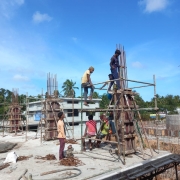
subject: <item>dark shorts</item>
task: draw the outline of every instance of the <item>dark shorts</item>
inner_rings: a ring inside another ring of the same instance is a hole
[[[96,136],[97,139],[101,139],[105,137],[107,135],[100,133]]]

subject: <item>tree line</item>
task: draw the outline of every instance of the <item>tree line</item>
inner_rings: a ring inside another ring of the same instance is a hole
[[[157,105],[159,109],[160,112],[162,112],[170,114],[177,114],[177,107],[180,107],[180,96],[178,95],[174,95],[176,96],[171,95],[161,96],[157,94]],[[71,80],[67,79],[63,84],[62,87],[62,91],[59,93],[58,91],[58,96],[61,97],[76,97],[75,90],[80,88],[76,87],[76,83]],[[9,90],[2,88],[0,90],[0,114],[4,114],[7,110],[8,108],[7,104],[11,103],[12,92]],[[136,93],[135,98],[137,105],[141,108],[153,108],[154,106],[154,98],[153,98],[149,101],[144,101],[142,97]],[[106,93],[100,95],[99,93],[95,92],[94,91],[93,98],[96,99],[96,98],[101,99],[100,106],[100,108],[105,109],[106,109],[109,104],[109,100]],[[26,110],[25,101],[26,103],[26,95],[22,94],[18,96],[19,101],[23,104],[22,112]],[[29,102],[37,101],[41,98],[41,94],[38,94],[35,99],[33,96],[29,96]],[[141,111],[142,117],[144,117],[144,120],[146,116],[149,117],[149,114],[155,113],[152,111]],[[77,97],[80,98],[80,96]]]

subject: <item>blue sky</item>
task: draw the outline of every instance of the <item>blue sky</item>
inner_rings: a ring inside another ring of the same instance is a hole
[[[94,66],[95,70],[91,77],[93,83],[106,81],[110,72],[109,64],[111,56],[113,55],[117,44],[123,45],[125,49],[127,62],[128,74],[129,79],[137,80],[147,82],[153,82],[153,74],[156,74],[157,89],[157,93],[162,96],[169,94],[176,95],[180,95],[180,59],[180,0],[112,0],[65,0],[0,0],[0,87],[11,90],[14,88],[19,88],[19,93],[24,94],[27,92],[31,95],[41,94],[42,87],[46,93],[46,78],[48,72],[57,74],[60,92],[63,82],[67,79],[72,79],[80,88],[80,80],[85,70],[90,66]],[[153,87],[136,89],[140,94],[144,100],[150,100],[153,96]],[[76,91],[76,95],[80,95],[80,91]],[[99,91],[100,95],[106,91]],[[129,84],[130,88],[135,84]]]

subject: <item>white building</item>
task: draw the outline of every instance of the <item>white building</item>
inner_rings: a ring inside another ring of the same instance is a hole
[[[178,114],[180,114],[180,108],[179,107],[175,110],[177,110]]]
[[[74,122],[77,123],[81,122],[81,111],[80,113],[81,105],[83,109],[94,109],[99,108],[99,106],[101,99],[93,99],[93,104],[89,104],[89,106],[84,106],[82,101],[82,106],[81,103],[81,98],[74,98],[72,102],[72,98],[61,98],[62,102],[60,102],[61,107],[59,108],[62,108],[65,114],[67,122],[68,120],[69,124],[71,124],[73,119],[72,114],[72,110],[74,105]],[[38,124],[41,117],[42,103],[41,101],[36,101],[34,102],[29,102],[27,109],[29,113],[28,118],[29,124]],[[82,121],[86,122],[88,119],[89,112],[83,112],[82,115]],[[93,119],[99,121],[100,112],[93,112]],[[89,100],[88,102],[90,102]]]

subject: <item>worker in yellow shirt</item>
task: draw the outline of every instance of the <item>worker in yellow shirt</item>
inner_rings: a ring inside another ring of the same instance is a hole
[[[87,102],[88,88],[89,88],[91,89],[89,99],[92,100],[92,96],[94,91],[94,87],[91,80],[90,76],[94,71],[94,67],[90,66],[92,67],[88,67],[90,68],[84,72],[82,79],[82,83],[81,85],[84,89],[84,104],[85,106],[89,106]]]
[[[101,114],[103,115],[100,115],[100,119],[102,124],[101,125],[100,133],[99,131],[98,134],[96,138],[98,139],[102,139],[103,138],[107,135],[108,135],[110,128],[109,124],[108,119],[107,119],[105,114]],[[97,141],[97,147],[99,148],[101,141]]]

